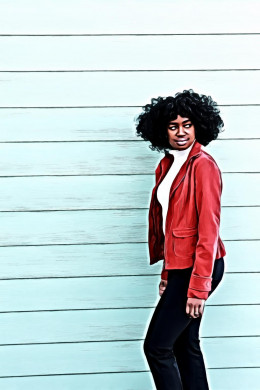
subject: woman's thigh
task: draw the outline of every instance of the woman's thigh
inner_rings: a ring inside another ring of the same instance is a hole
[[[222,257],[220,258],[215,260],[215,261],[212,274],[212,284],[211,289],[209,293],[209,297],[217,287],[221,281],[223,277],[225,271],[225,267],[224,258]]]
[[[168,275],[168,282],[166,288],[161,297],[153,313],[145,338],[145,342],[149,341],[150,345],[155,346],[172,348],[175,342],[181,335],[183,332],[183,337],[189,340],[199,337],[199,329],[201,321],[201,317],[195,319],[189,317],[186,313],[187,294],[192,268],[186,268],[188,269],[169,270]],[[224,258],[220,258],[215,261],[212,276],[212,287],[209,296],[212,294],[222,279],[224,272]]]
[[[145,341],[149,341],[150,345],[165,348],[173,348],[175,341],[183,331],[188,324],[190,323],[191,319],[186,313],[187,292],[190,276],[192,270],[190,269],[178,270],[170,270],[168,273],[168,283],[155,309],[146,334]]]
[[[201,323],[202,317],[200,317],[192,319],[188,325],[183,331],[180,335],[176,343],[175,347],[175,351],[177,355],[182,353],[182,351],[185,351],[188,345],[194,345],[198,342],[199,338],[199,331]],[[224,261],[223,257],[216,260],[215,261],[212,274],[212,283],[211,290],[209,293],[209,297],[217,287],[222,279],[224,274]]]

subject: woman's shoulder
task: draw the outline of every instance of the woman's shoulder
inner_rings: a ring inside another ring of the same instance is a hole
[[[164,165],[168,163],[166,162],[168,162],[170,157],[169,158],[170,154],[169,153],[165,153],[163,157],[160,160],[156,167],[155,171],[158,173],[159,173]]]
[[[201,149],[201,151],[200,155],[196,158],[194,162],[194,166],[198,168],[197,169],[201,168],[202,169],[210,168],[214,169],[214,168],[220,171],[220,169],[216,161],[211,154],[210,154],[203,149]]]
[[[195,159],[194,164],[194,174],[197,180],[200,181],[204,182],[206,180],[213,182],[216,179],[222,181],[222,174],[220,169],[215,159],[208,153],[204,150],[203,150],[198,157],[198,158]]]
[[[213,157],[213,156],[203,149],[201,147],[201,149],[200,153],[198,157],[194,159],[193,164],[195,168],[200,170],[200,169],[204,170],[209,169],[216,170],[220,172],[220,169],[216,161]],[[169,153],[165,153],[163,157],[160,160],[156,167],[155,171],[157,174],[161,174],[160,173],[164,167],[166,167],[169,163],[169,159],[171,159],[171,155]]]

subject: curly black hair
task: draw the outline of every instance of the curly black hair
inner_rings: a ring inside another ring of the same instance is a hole
[[[145,141],[151,141],[150,149],[154,150],[167,152],[171,147],[168,141],[168,137],[167,130],[169,121],[177,118],[178,115],[189,118],[193,124],[195,129],[195,137],[198,142],[204,146],[208,145],[211,141],[216,139],[224,124],[222,119],[219,114],[220,112],[215,101],[212,100],[211,96],[195,93],[192,89],[177,92],[174,96],[151,98],[151,104],[147,104],[142,107],[143,112],[134,118],[136,125],[136,132],[137,136],[141,136]]]

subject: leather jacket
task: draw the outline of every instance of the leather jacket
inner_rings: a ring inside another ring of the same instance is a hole
[[[223,186],[221,172],[216,162],[211,155],[201,148],[201,145],[196,139],[187,158],[172,183],[169,196],[169,203],[165,226],[165,236],[162,227],[162,208],[157,198],[156,192],[159,185],[164,178],[174,160],[174,156],[167,152],[159,163],[155,171],[156,182],[152,192],[148,218],[149,222],[148,237],[148,242],[150,261],[151,265],[163,259],[163,265],[161,275],[161,279],[167,279],[169,269],[180,269],[192,267],[192,272],[186,297],[194,297],[206,300],[211,289],[212,275],[215,259],[225,256],[226,252],[224,245],[219,235],[221,204],[221,195]]]

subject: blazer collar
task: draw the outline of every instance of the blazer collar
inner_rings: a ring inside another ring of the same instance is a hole
[[[184,163],[181,167],[178,173],[175,177],[171,186],[169,197],[170,198],[184,178],[186,174],[188,165],[192,158],[198,157],[201,153],[201,145],[196,139],[189,153],[187,158]],[[162,164],[162,169],[158,184],[158,186],[163,179],[174,161],[174,157],[171,153],[165,152],[165,156],[161,162]]]
[[[189,153],[185,162],[188,161],[192,157],[196,155],[196,154],[201,152],[201,145],[195,138],[195,141]],[[173,155],[171,153],[167,152],[165,153],[165,157],[169,158],[172,162],[174,160]]]

